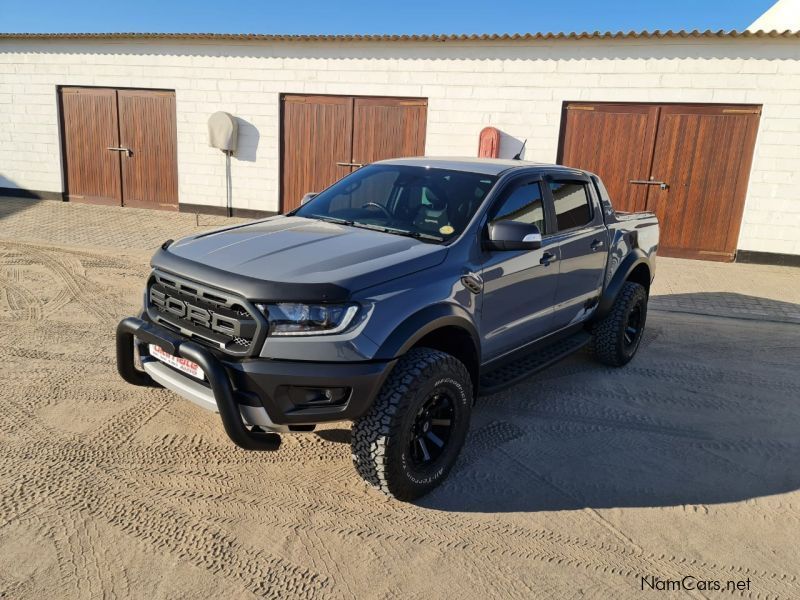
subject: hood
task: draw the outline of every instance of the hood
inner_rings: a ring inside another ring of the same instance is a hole
[[[213,286],[236,292],[252,300],[344,300],[356,291],[438,265],[446,257],[447,247],[397,235],[298,217],[277,216],[258,222],[228,228],[183,239],[158,252],[152,260],[153,266]]]

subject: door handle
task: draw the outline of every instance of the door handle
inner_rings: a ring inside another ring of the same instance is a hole
[[[604,246],[604,242],[603,241],[598,239],[593,239],[590,245],[592,251],[596,251],[600,249]]]
[[[665,182],[661,181],[647,180],[635,180],[631,179],[633,180],[629,180],[629,183],[639,185],[658,185],[661,190],[665,190],[669,188],[669,184]]]
[[[126,147],[109,147],[106,149],[112,151],[125,152],[128,157],[132,156],[133,153],[131,149]]]
[[[337,167],[338,166],[347,167],[357,167],[359,168],[364,166],[365,165],[361,163],[347,162],[336,162]]]
[[[556,256],[553,254],[549,252],[545,252],[540,259],[539,263],[545,266],[549,266],[550,263],[556,260]]]
[[[483,281],[481,277],[476,273],[469,272],[465,272],[465,274],[461,277],[461,281],[465,288],[474,294],[479,294],[483,289]]]

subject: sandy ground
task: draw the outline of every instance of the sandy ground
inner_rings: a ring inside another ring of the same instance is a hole
[[[503,393],[482,399],[476,408],[470,437],[457,467],[443,487],[416,505],[394,502],[364,486],[351,468],[346,423],[311,434],[287,436],[277,453],[247,453],[227,441],[218,418],[165,391],[133,389],[114,372],[113,330],[118,319],[137,310],[146,269],[145,249],[69,248],[18,240],[0,223],[0,448],[0,598],[623,598],[643,596],[641,576],[669,579],[751,580],[742,598],[800,597],[797,541],[800,536],[800,325],[700,315],[675,304],[651,312],[642,351],[627,368],[612,371],[580,354]],[[773,279],[756,270],[776,288],[800,282],[799,271],[779,270]],[[682,262],[671,278],[683,296],[692,292],[680,273],[701,264]],[[694,591],[690,596],[713,598],[731,594]],[[682,594],[649,591],[650,597],[678,597]],[[778,289],[761,295],[785,299]]]

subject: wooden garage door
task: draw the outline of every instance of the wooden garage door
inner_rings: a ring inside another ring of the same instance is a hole
[[[61,108],[63,123],[63,160],[67,195],[69,199],[102,204],[122,204],[121,190],[119,153],[105,148],[119,146],[119,136],[116,91],[108,89],[76,88],[62,88],[61,93]]]
[[[399,157],[418,156],[424,154],[426,126],[427,101],[417,99],[366,98],[354,98],[353,133],[353,155],[352,162],[359,164],[366,164],[377,161]]]
[[[624,211],[651,210],[659,217],[661,229],[660,254],[714,260],[734,260],[760,109],[752,106],[694,105],[641,105],[572,103],[565,106],[559,160],[563,164],[594,171],[602,177],[616,206]]]
[[[167,209],[176,209],[178,202],[176,121],[175,96],[173,92],[142,90],[118,90],[121,147],[131,148],[131,153],[121,152],[123,201],[126,206]]]
[[[176,122],[174,92],[147,90],[120,90],[104,88],[61,88],[61,107],[63,123],[63,157],[67,198],[72,201],[174,210],[178,207]]]
[[[600,174],[618,211],[645,211],[648,189],[644,186],[630,186],[629,179],[645,179],[649,177],[658,117],[658,106],[609,104],[592,106],[571,105],[566,112],[566,127],[564,133],[562,164],[574,166]]]
[[[352,98],[313,96],[287,96],[283,98],[282,209],[286,212],[298,206],[304,194],[320,191],[352,170],[337,163],[350,163],[352,158]]]
[[[661,111],[651,174],[654,180],[666,182],[669,187],[649,186],[648,209],[656,213],[661,223],[661,247],[670,255],[733,261],[740,227],[758,120],[757,109],[672,106],[664,106]]]
[[[282,211],[287,212],[297,207],[305,193],[319,192],[361,165],[385,159],[406,156],[416,156],[424,154],[427,100],[421,99],[286,95],[282,99]]]

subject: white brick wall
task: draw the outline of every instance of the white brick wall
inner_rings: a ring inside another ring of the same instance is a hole
[[[586,41],[346,43],[342,42],[226,43],[151,41],[0,41],[0,186],[52,191],[62,191],[56,104],[57,85],[110,86],[175,89],[177,105],[179,193],[181,203],[224,205],[224,155],[206,145],[206,119],[213,111],[226,110],[244,120],[238,156],[232,160],[234,206],[277,211],[279,204],[279,93],[421,96],[429,99],[426,151],[429,155],[475,155],[479,130],[489,124],[505,132],[503,154],[509,156],[517,152],[513,138],[528,139],[526,159],[555,161],[562,102],[569,100],[608,101],[758,103],[763,107],[739,244],[740,249],[800,254],[800,45],[796,40],[755,39],[591,40]]]

